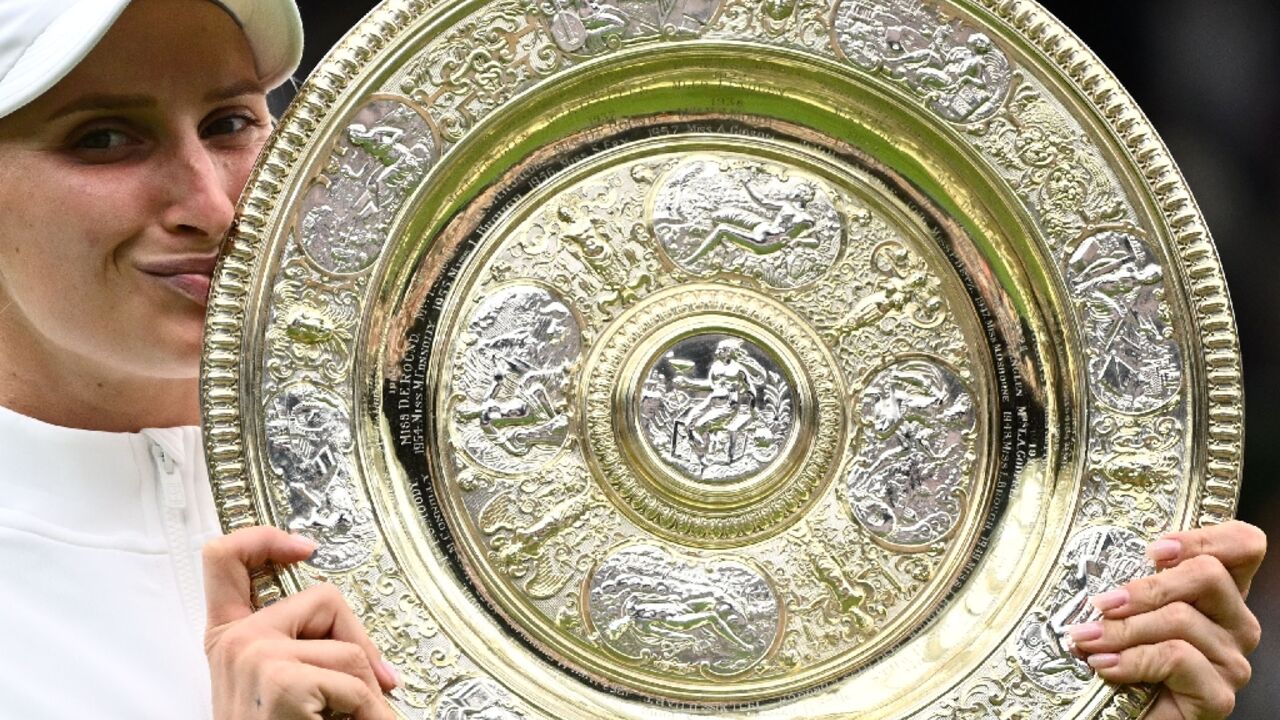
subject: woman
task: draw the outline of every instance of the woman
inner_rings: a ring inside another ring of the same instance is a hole
[[[206,617],[199,551],[219,531],[200,450],[197,377],[206,296],[220,239],[233,219],[234,203],[271,128],[264,92],[291,75],[301,54],[301,27],[292,0],[5,0],[0,5],[0,351],[0,563],[8,575],[0,587],[0,716],[29,718],[152,718],[247,717],[316,717],[326,706],[370,718],[393,717],[381,694],[395,682],[337,593],[327,589],[306,593],[251,616],[246,565],[303,560],[311,549],[305,541],[262,528],[212,546],[208,585],[213,683],[202,647]]]
[[[212,540],[204,551],[202,587],[197,547],[218,533],[200,449],[197,376],[205,302],[215,253],[233,218],[234,202],[270,129],[264,91],[293,72],[302,42],[293,0],[0,0],[0,564],[9,573],[0,588],[0,715],[26,718],[119,717],[318,718],[326,708],[366,718],[392,717],[380,694],[396,681],[335,590],[315,587],[254,614],[248,602],[250,567],[303,560],[314,546],[277,530],[257,528]],[[1262,557],[1265,540],[1250,526],[1235,524],[1174,534],[1153,544],[1151,554],[1166,571],[1093,599],[1107,619],[1069,629],[1077,647],[1108,681],[1164,683],[1153,718],[1221,718],[1248,677],[1246,654],[1257,645],[1258,626],[1242,599]],[[209,665],[199,651],[203,633]]]

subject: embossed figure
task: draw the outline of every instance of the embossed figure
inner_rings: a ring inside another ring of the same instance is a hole
[[[705,276],[726,272],[747,275],[774,287],[789,288],[803,286],[821,277],[838,257],[844,239],[844,222],[831,200],[834,192],[817,179],[790,175],[752,160],[694,160],[678,165],[658,185],[652,220],[655,234],[668,257],[681,268]]]
[[[886,2],[869,2],[865,0],[846,0],[837,6],[833,31],[837,45],[846,58],[867,70],[880,72],[904,84],[944,118],[956,122],[968,122],[985,118],[996,112],[1008,93],[1012,73],[1007,57],[988,36],[959,21],[946,18],[934,7],[915,0],[890,0]]]
[[[772,254],[789,247],[817,247],[821,241],[813,236],[815,220],[806,210],[817,194],[813,185],[802,182],[789,193],[775,201],[758,196],[748,184],[742,187],[755,203],[753,207],[735,206],[713,214],[716,224],[700,247],[687,257],[687,261],[696,261],[719,246],[723,242],[730,242],[755,254],[764,255]]]
[[[937,28],[932,42],[929,46],[885,59],[885,65],[903,74],[913,74],[920,87],[940,92],[959,92],[969,88],[982,88],[987,74],[986,58],[993,51],[993,45],[988,37],[981,33],[973,33],[963,45],[944,50],[950,43],[952,28],[944,25]]]
[[[864,610],[875,591],[870,584],[856,578],[851,578],[838,559],[832,556],[830,547],[823,542],[811,541],[807,546],[805,555],[816,578],[830,595],[813,599],[810,608],[829,603],[834,606],[830,615],[836,617],[851,617],[859,628],[866,629],[873,627],[874,619]]]
[[[300,273],[301,266],[295,265],[282,271],[271,302],[271,326],[268,332],[268,346],[285,349],[267,361],[267,371],[274,379],[283,382],[297,375],[302,368],[314,369],[325,383],[339,383],[346,377],[351,341],[357,315],[355,293],[349,289],[321,288],[308,283],[283,279]]]
[[[904,545],[922,545],[941,539],[958,522],[964,506],[964,497],[974,460],[977,415],[971,395],[955,373],[938,362],[922,359],[901,361],[876,375],[861,394],[858,405],[862,421],[862,442],[849,473],[847,489],[854,516],[875,535],[887,541]]]
[[[598,304],[603,310],[623,307],[633,302],[645,291],[654,285],[655,279],[646,260],[645,244],[636,239],[643,230],[643,225],[632,229],[631,237],[627,237],[604,221],[568,207],[560,207],[555,214],[560,224],[559,238],[566,243],[568,248],[591,272],[598,284],[598,288],[588,288],[587,293],[596,295]],[[581,286],[590,282],[586,276],[573,280]]]
[[[347,135],[352,145],[368,154],[376,163],[361,169],[349,169],[353,178],[358,178],[366,172],[375,186],[397,191],[405,190],[408,182],[422,172],[427,144],[417,139],[411,147],[401,141],[408,141],[405,128],[385,125],[366,126],[360,123],[353,123],[348,129]],[[364,207],[356,207],[357,216],[376,211],[375,198],[369,196],[365,198],[370,204]]]
[[[497,355],[495,359],[496,370],[489,390],[480,403],[459,405],[457,415],[461,421],[475,420],[489,440],[513,456],[525,456],[536,446],[542,444],[557,444],[568,423],[567,418],[552,397],[547,381],[554,382],[559,379],[561,368],[539,371],[519,358]]]
[[[697,389],[709,391],[702,401],[689,409],[677,423],[676,433],[680,425],[685,425],[690,440],[700,461],[705,465],[709,437],[713,432],[724,431],[729,438],[728,461],[733,462],[737,434],[755,415],[755,398],[760,394],[758,390],[766,379],[764,368],[745,353],[742,340],[734,338],[719,341],[716,347],[715,356],[705,380],[694,379],[684,375],[677,376],[674,381],[675,386],[685,390]],[[671,450],[675,451],[676,444],[674,436]]]
[[[1092,597],[1110,590],[1152,570],[1144,552],[1146,543],[1131,530],[1100,525],[1083,531],[1070,542],[1062,562],[1064,576],[1049,606],[1053,610],[1030,614],[1020,628],[1017,645],[1019,661],[1034,682],[1056,692],[1077,693],[1093,678],[1093,672],[1087,663],[1075,654],[1068,632],[1068,627],[1099,619],[1102,614],[1088,601]]]
[[[406,105],[393,100],[376,100],[360,111],[335,149],[332,161],[305,200],[299,229],[301,242],[310,257],[324,269],[338,273],[359,272],[369,267],[379,255],[386,241],[390,225],[401,205],[435,160],[433,133],[422,116]]]
[[[679,342],[651,369],[641,396],[640,408],[646,439],[665,461],[688,476],[703,480],[729,481],[750,475],[775,457],[792,430],[791,390],[772,359],[739,337],[708,333]],[[703,361],[705,377],[695,377],[698,360],[711,347],[711,358]]]
[[[549,598],[562,589],[578,572],[574,562],[590,545],[588,521],[596,501],[585,479],[586,468],[575,467],[524,483],[519,490],[499,494],[487,503],[477,516],[478,529],[488,538],[493,552],[490,558],[496,567],[521,583],[530,596],[536,599]]]
[[[1098,381],[1094,386],[1104,402],[1122,412],[1142,412],[1157,408],[1173,398],[1181,384],[1181,363],[1177,346],[1171,337],[1167,318],[1169,310],[1163,296],[1163,271],[1141,239],[1132,234],[1119,231],[1104,231],[1085,238],[1072,252],[1067,269],[1069,286],[1081,315],[1090,349],[1089,370]]]
[[[363,560],[368,554],[367,542],[374,530],[354,504],[349,465],[353,443],[343,402],[330,391],[304,384],[286,389],[268,405],[265,419],[270,465],[282,478],[289,491],[289,529],[315,537],[322,544],[310,562],[317,567],[329,570],[345,569]]]
[[[838,335],[844,335],[875,324],[894,313],[904,313],[905,319],[918,327],[926,329],[937,327],[946,317],[945,304],[933,289],[932,277],[923,263],[913,258],[906,248],[896,242],[885,242],[872,252],[872,266],[882,274],[874,283],[875,290],[859,300],[836,326]]]
[[[629,19],[620,9],[611,5],[603,4],[598,0],[585,0],[585,4],[580,11],[582,24],[585,31],[586,44],[594,42],[601,46],[616,47],[621,44]]]
[[[550,15],[549,23],[552,36],[563,51],[584,54],[596,54],[621,47],[624,43],[664,36],[690,36],[698,34],[714,15],[723,0],[553,0],[544,5]]]
[[[465,327],[466,338],[456,363],[459,370],[454,381],[454,391],[460,396],[454,410],[454,426],[464,448],[480,463],[500,473],[531,469],[551,457],[568,436],[568,386],[570,369],[581,349],[580,332],[570,310],[547,290],[534,286],[512,286],[497,292],[478,308]]]
[[[437,720],[524,720],[527,716],[519,710],[515,702],[503,688],[487,678],[467,678],[450,685],[442,692],[432,719]]]
[[[713,587],[685,588],[685,593],[679,596],[665,591],[665,584],[645,582],[656,592],[629,592],[622,604],[623,616],[611,622],[604,630],[606,636],[615,641],[626,632],[663,639],[684,639],[690,632],[707,627],[716,635],[742,650],[751,651],[751,645],[737,636],[727,619],[737,613],[732,604]],[[605,585],[606,592],[614,588]]]
[[[649,546],[634,546],[618,552],[605,561],[589,580],[588,611],[605,644],[616,652],[633,659],[652,662],[665,670],[688,675],[703,671],[724,675],[740,673],[758,662],[771,645],[778,630],[778,603],[767,583],[755,570],[730,562],[708,568],[674,559],[664,550]]]
[[[781,22],[791,17],[795,11],[798,0],[765,0],[762,8],[765,14],[774,21]]]

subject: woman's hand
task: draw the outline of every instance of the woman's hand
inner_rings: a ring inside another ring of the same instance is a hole
[[[1069,630],[1076,646],[1103,679],[1116,683],[1158,683],[1164,686],[1147,720],[1215,720],[1226,717],[1234,709],[1236,692],[1250,680],[1251,668],[1246,656],[1260,643],[1260,624],[1244,602],[1252,580],[1265,555],[1266,537],[1259,529],[1237,520],[1226,524],[1167,535],[1150,546],[1148,552],[1162,571],[1092,599],[1105,618],[1100,622],[1077,625]]]
[[[208,611],[206,648],[211,670],[214,712],[216,720],[309,720],[321,718],[326,710],[352,715],[357,720],[396,720],[382,693],[399,684],[393,670],[386,664],[339,592],[330,585],[315,586],[255,612],[251,601],[250,571],[267,563],[290,564],[306,559],[316,549],[313,542],[271,527],[244,528],[207,544],[204,549],[204,570]]]

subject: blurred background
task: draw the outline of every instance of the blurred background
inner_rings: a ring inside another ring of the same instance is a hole
[[[1280,545],[1280,407],[1280,240],[1274,233],[1280,226],[1280,3],[1270,0],[1042,0],[1101,57],[1147,113],[1184,172],[1213,232],[1227,274],[1242,338],[1247,398],[1245,479],[1239,517],[1267,530],[1274,547]],[[1264,642],[1254,656],[1254,680],[1239,696],[1236,720],[1276,720],[1280,707],[1280,549],[1260,573],[1248,602],[1264,627]],[[377,2],[370,0],[299,0],[307,30],[307,50],[299,79],[318,63],[329,48]]]

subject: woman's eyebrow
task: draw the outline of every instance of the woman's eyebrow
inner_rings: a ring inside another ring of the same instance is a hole
[[[95,93],[81,96],[62,106],[49,115],[45,122],[51,122],[65,116],[77,113],[95,111],[111,111],[149,109],[159,106],[157,98],[144,95],[124,95]],[[211,91],[205,95],[204,101],[211,104],[246,95],[264,93],[264,89],[260,82],[252,80],[243,80]]]
[[[61,107],[51,114],[46,121],[50,122],[62,117],[80,112],[95,111],[133,110],[151,108],[157,105],[156,97],[132,95],[90,94],[81,96]]]
[[[253,80],[243,80],[224,87],[213,90],[206,94],[204,100],[209,103],[216,103],[244,95],[257,94],[264,94],[265,90],[261,83]]]

